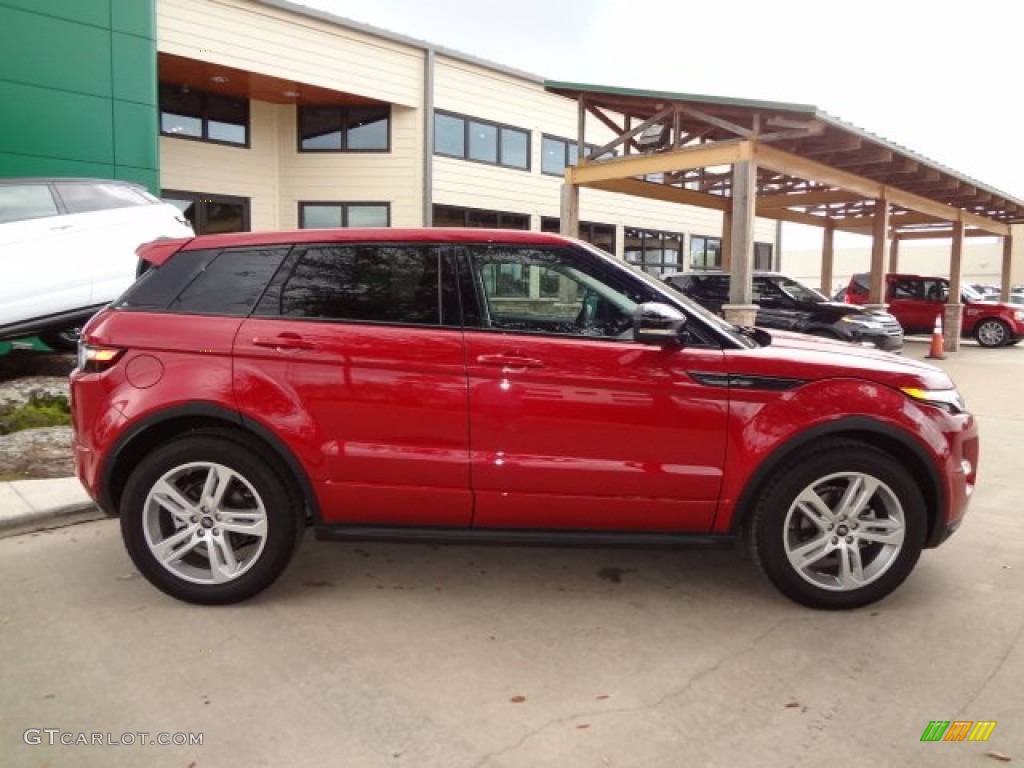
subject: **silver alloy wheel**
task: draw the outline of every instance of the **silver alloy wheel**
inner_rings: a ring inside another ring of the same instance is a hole
[[[844,472],[829,475],[816,480],[801,491],[787,511],[783,533],[785,553],[794,571],[813,586],[832,591],[848,591],[862,588],[878,580],[895,563],[902,549],[906,530],[904,511],[897,496],[890,487],[877,478],[864,473]]]
[[[979,325],[976,332],[977,340],[982,346],[989,347],[995,347],[1002,346],[1007,340],[1007,330],[1005,326],[1001,321],[995,320],[986,320]]]
[[[178,466],[165,473],[148,491],[143,510],[143,530],[147,546],[158,563],[178,578],[197,584],[220,584],[232,581],[248,571],[259,559],[267,540],[267,518],[265,506],[257,491],[245,477],[225,465],[207,462],[196,462]]]

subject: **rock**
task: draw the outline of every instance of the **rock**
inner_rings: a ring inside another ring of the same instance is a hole
[[[66,377],[50,376],[31,377],[19,378],[4,382],[0,382],[0,409],[7,407],[12,407],[16,408],[28,402],[33,393],[44,394],[51,396],[63,395],[65,397],[69,397],[69,381]]]
[[[74,476],[74,467],[71,443],[72,437],[71,426],[58,426],[24,430],[0,437],[0,478],[7,480],[31,478],[57,478]]]

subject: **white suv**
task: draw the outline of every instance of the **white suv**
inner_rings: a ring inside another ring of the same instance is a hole
[[[0,340],[36,334],[52,347],[63,349],[73,348],[76,331],[91,315],[121,294],[135,279],[139,262],[134,250],[143,243],[163,237],[193,237],[193,229],[174,206],[163,203],[139,185],[123,181],[69,178],[0,178]]]

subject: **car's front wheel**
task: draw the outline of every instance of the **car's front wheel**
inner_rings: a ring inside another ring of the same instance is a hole
[[[855,608],[877,601],[897,588],[911,572],[919,557],[926,535],[926,514],[922,494],[912,477],[891,455],[855,440],[823,443],[785,463],[772,477],[754,508],[750,531],[753,555],[767,576],[783,594],[809,607],[828,609]]]
[[[267,459],[241,436],[214,431],[193,433],[160,446],[140,463],[126,483],[120,510],[122,537],[135,566],[153,585],[177,599],[200,604],[227,604],[245,599],[268,587],[287,566],[302,531],[301,505],[292,497],[290,486]]]
[[[975,336],[978,343],[983,347],[991,348],[1002,346],[1008,343],[1010,336],[1009,328],[1006,323],[998,319],[987,319],[979,323],[975,329]]]

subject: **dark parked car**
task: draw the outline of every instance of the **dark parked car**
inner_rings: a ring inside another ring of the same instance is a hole
[[[143,576],[174,597],[203,604],[243,600],[268,586],[284,570],[307,524],[322,538],[618,546],[724,545],[745,534],[763,571],[785,595],[813,607],[850,609],[884,597],[908,577],[923,548],[939,546],[960,524],[977,478],[977,426],[947,374],[933,366],[864,347],[728,324],[657,280],[582,242],[536,232],[462,229],[341,229],[207,236],[149,244],[140,253],[153,266],[124,295],[85,325],[71,388],[77,474],[104,511],[119,516],[126,548]]]
[[[833,302],[817,291],[781,274],[769,272],[756,272],[753,277],[753,300],[759,307],[756,317],[756,325],[766,328],[786,330],[851,342],[869,344],[885,351],[899,351],[903,345],[903,330],[896,318],[888,313],[863,309],[849,304]],[[690,272],[669,275],[664,278],[669,284],[706,308],[717,313],[729,302],[730,275],[720,272]]]
[[[885,276],[885,300],[891,313],[897,317],[907,333],[932,333],[937,317],[942,314],[949,299],[949,279],[942,277],[890,273]],[[992,348],[1017,344],[1024,336],[1024,309],[1014,304],[987,300],[967,284],[961,287],[962,318],[961,336],[975,338],[980,346]],[[855,274],[851,278],[844,298],[851,303],[864,304],[868,301],[870,277],[866,274]]]

